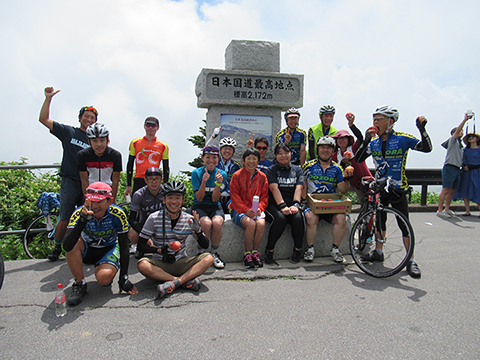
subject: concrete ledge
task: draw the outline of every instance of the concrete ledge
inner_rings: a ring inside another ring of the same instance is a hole
[[[223,261],[227,263],[232,262],[239,262],[243,260],[244,250],[244,229],[234,223],[230,219],[227,214],[223,227],[223,234],[218,253],[219,253]],[[321,220],[317,227],[317,235],[315,239],[315,257],[330,256],[330,252],[332,243],[332,233],[333,225]],[[275,248],[274,260],[282,260],[291,258],[293,247],[293,240],[291,234],[291,226],[287,225],[285,231],[277,242]],[[350,254],[348,240],[351,228],[350,216],[347,213],[347,232],[340,247],[341,254]],[[187,252],[188,256],[194,256],[197,252],[197,244],[193,237],[187,238]],[[266,222],[264,237],[258,250],[264,255],[267,242],[270,223]],[[307,249],[306,242],[304,241],[303,251]]]

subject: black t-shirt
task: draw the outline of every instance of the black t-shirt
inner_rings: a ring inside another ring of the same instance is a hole
[[[50,132],[59,139],[62,143],[63,152],[62,161],[60,169],[60,176],[67,176],[73,179],[80,181],[79,172],[77,166],[77,156],[78,152],[89,147],[88,139],[85,132],[78,128],[68,125],[58,123],[54,121],[52,130]]]
[[[297,185],[304,185],[304,181],[305,179],[301,167],[297,165],[292,165],[287,167],[283,167],[278,164],[270,166],[267,172],[267,176],[269,184],[278,184],[279,189],[285,202],[287,206],[291,206],[293,204],[293,200],[295,189]],[[269,191],[269,204],[276,204],[273,194]]]
[[[78,153],[78,171],[87,171],[89,175],[89,183],[98,182],[98,181],[106,183],[111,186],[112,182],[111,177],[113,172],[122,172],[122,160],[120,152],[107,146],[107,147],[104,153],[101,157],[97,156],[91,147],[83,150]]]

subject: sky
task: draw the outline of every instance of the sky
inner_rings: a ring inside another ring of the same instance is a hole
[[[44,97],[43,89],[49,85],[61,90],[52,101],[50,119],[77,126],[79,109],[85,105],[94,105],[99,111],[99,122],[105,123],[111,133],[111,146],[122,153],[125,168],[130,140],[144,135],[143,122],[146,117],[155,116],[162,122],[158,137],[170,146],[170,163],[172,174],[191,169],[187,163],[198,155],[198,149],[185,139],[197,133],[208,110],[196,107],[195,82],[202,68],[225,69],[225,49],[232,40],[263,40],[279,42],[281,73],[304,74],[304,105],[301,109],[300,127],[306,130],[318,122],[318,109],[325,104],[333,104],[337,110],[333,125],[338,129],[348,128],[344,113],[351,111],[356,115],[356,124],[363,132],[372,122],[372,114],[376,107],[387,104],[399,109],[400,118],[394,129],[420,136],[415,124],[416,116],[423,115],[428,119],[427,128],[435,149],[429,154],[410,152],[407,168],[442,168],[445,152],[440,145],[449,135],[450,129],[460,123],[466,110],[480,111],[480,49],[478,45],[480,2],[463,0],[456,1],[318,0],[231,0],[223,1],[121,0],[83,1],[47,0],[37,1],[18,0],[0,2],[0,21],[1,131],[0,161],[16,161],[25,156],[30,164],[50,164],[61,162],[61,143],[37,120]]]

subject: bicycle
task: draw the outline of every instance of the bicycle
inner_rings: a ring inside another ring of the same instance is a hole
[[[29,224],[24,234],[23,241],[23,245],[26,255],[31,259],[46,257],[45,248],[49,251],[55,247],[55,227],[49,229],[47,226],[44,215],[40,215]],[[128,219],[128,215],[130,203],[123,202],[117,205],[123,209]],[[53,224],[57,224],[58,220],[58,211],[56,210],[49,213]]]
[[[352,228],[349,239],[349,242],[351,254],[357,266],[364,272],[369,275],[380,278],[388,277],[398,273],[404,268],[413,254],[415,241],[413,229],[408,219],[402,213],[395,209],[390,207],[384,207],[380,202],[380,196],[381,192],[389,192],[394,190],[390,183],[390,179],[378,180],[371,177],[362,178],[362,184],[367,190],[367,200],[362,204],[362,208]],[[362,256],[366,255],[375,249],[377,242],[383,248],[384,260],[371,262],[363,260]]]

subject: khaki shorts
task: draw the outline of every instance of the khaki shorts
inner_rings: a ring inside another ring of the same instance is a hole
[[[143,261],[147,261],[153,265],[160,268],[169,274],[178,277],[182,275],[186,272],[192,267],[211,254],[209,253],[203,253],[192,257],[188,257],[182,258],[178,260],[173,264],[167,263],[161,260],[152,259],[147,257],[142,258],[137,262]]]

